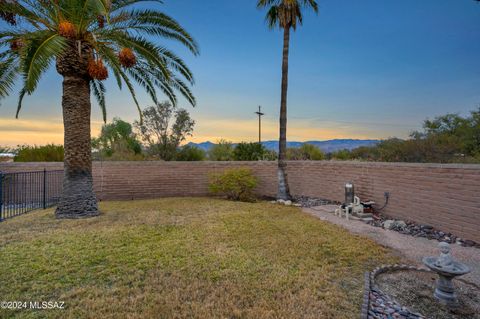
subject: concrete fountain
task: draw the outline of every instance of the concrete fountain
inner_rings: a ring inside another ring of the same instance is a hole
[[[454,260],[451,254],[451,249],[449,244],[442,241],[439,245],[440,252],[441,252],[439,257],[425,257],[422,262],[431,270],[438,274],[439,277],[436,283],[436,287],[434,293],[434,297],[443,304],[444,304],[450,307],[456,307],[458,303],[457,297],[452,280],[456,277],[464,275],[470,272],[471,270],[468,266],[460,262]]]

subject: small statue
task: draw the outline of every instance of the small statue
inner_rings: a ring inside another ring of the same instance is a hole
[[[448,267],[452,265],[453,263],[453,259],[450,252],[451,250],[449,243],[442,242],[439,244],[439,248],[441,253],[436,262],[435,261],[435,266],[442,267]]]

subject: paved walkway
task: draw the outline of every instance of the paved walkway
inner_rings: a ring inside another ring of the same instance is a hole
[[[321,219],[343,227],[351,232],[367,236],[374,240],[381,245],[394,249],[401,256],[411,261],[417,265],[422,265],[422,258],[426,256],[436,256],[439,254],[438,247],[439,242],[435,240],[429,240],[425,238],[406,235],[390,230],[385,230],[381,228],[372,226],[360,221],[351,220],[347,221],[345,218],[341,218],[331,213],[333,206],[317,206],[319,207],[303,208],[305,212]],[[467,264],[472,269],[471,273],[462,277],[465,280],[480,286],[480,249],[472,247],[464,247],[454,244],[452,247],[452,254],[454,258]]]

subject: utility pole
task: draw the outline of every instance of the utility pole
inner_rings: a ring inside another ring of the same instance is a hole
[[[259,143],[261,143],[261,117],[266,114],[261,112],[261,106],[258,106],[258,112],[255,112],[256,115],[257,113],[259,120]]]

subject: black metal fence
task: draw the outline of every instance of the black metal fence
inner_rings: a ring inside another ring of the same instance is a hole
[[[23,214],[36,209],[50,207],[58,203],[62,191],[63,183],[63,170],[50,171],[44,170],[42,171],[26,172],[4,173],[0,172],[0,221],[9,218]]]

